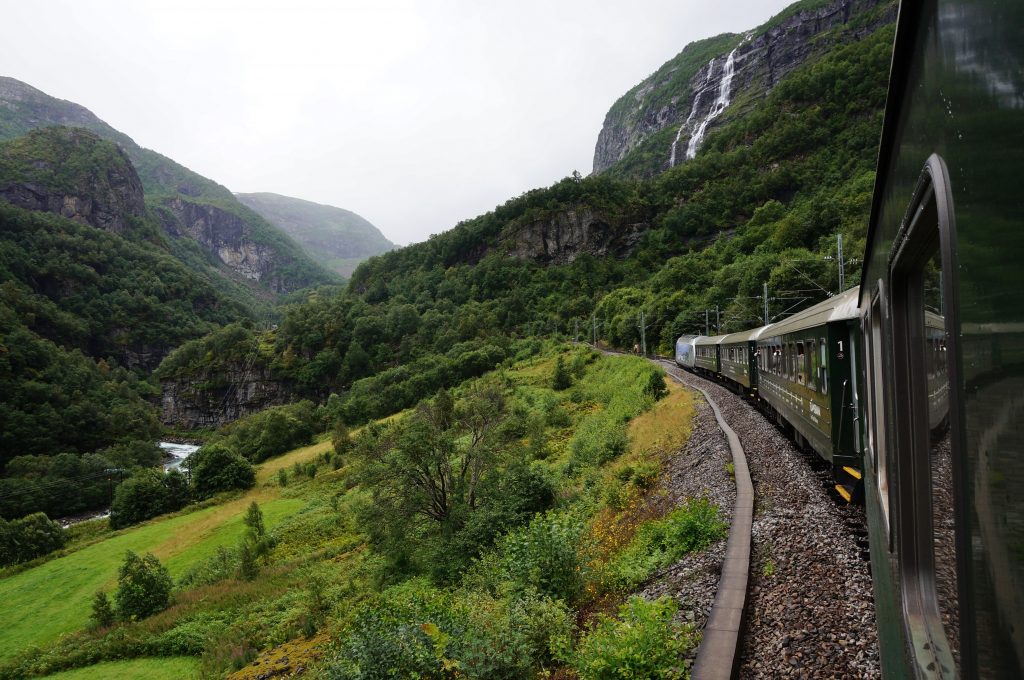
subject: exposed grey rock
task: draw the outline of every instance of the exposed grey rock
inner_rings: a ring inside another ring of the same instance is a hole
[[[289,403],[294,399],[294,391],[290,385],[273,377],[268,369],[260,367],[245,368],[236,366],[227,370],[184,378],[174,378],[161,381],[161,420],[164,424],[177,426],[186,429],[217,427],[269,407]]]
[[[162,219],[164,231],[175,237],[187,237],[194,240],[219,259],[222,263],[245,279],[262,283],[276,292],[285,292],[280,280],[274,278],[275,264],[275,250],[250,239],[251,228],[248,222],[235,214],[209,204],[195,202],[179,197],[167,197],[163,202],[176,219]]]
[[[735,47],[731,100],[736,105],[749,106],[765,96],[788,73],[834,46],[822,34],[849,23],[852,17],[885,3],[890,7],[874,21],[862,22],[853,29],[841,34],[840,40],[847,42],[861,39],[895,18],[895,4],[887,0],[835,0],[825,6],[797,13],[766,31],[733,37],[728,48],[698,68],[680,88],[676,73],[678,57],[669,62],[617,102],[607,114],[595,148],[593,172],[600,173],[622,160],[649,138],[669,127],[677,130],[675,164],[683,162],[685,148],[698,123],[705,118],[717,99],[727,56]],[[663,169],[669,168],[673,145],[665,144]],[[715,120],[718,125],[735,115],[730,104],[727,114]]]
[[[642,222],[630,223],[623,219],[610,218],[586,207],[580,209],[561,211],[547,218],[533,221],[514,228],[502,235],[501,243],[513,257],[534,261],[544,264],[564,264],[572,262],[581,254],[586,253],[599,257],[625,257],[650,225]]]

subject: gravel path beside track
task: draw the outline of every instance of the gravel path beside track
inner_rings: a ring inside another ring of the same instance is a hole
[[[663,367],[687,385],[704,387],[718,404],[726,420],[738,435],[745,450],[755,490],[755,507],[746,630],[739,672],[739,678],[880,678],[875,618],[868,563],[862,559],[863,509],[838,504],[827,492],[828,471],[814,464],[814,457],[802,453],[753,407],[725,388],[664,362]],[[703,440],[698,434],[706,422],[718,429],[707,406],[700,411],[692,442],[712,441],[716,438],[709,432]]]

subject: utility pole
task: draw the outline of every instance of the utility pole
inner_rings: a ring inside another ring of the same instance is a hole
[[[597,346],[597,329],[596,314],[592,314],[592,324],[593,344],[596,349]]]
[[[579,320],[574,318],[574,338],[573,343],[576,344],[578,343],[579,335]]]
[[[705,336],[710,335],[709,330],[709,310],[705,309]]]
[[[640,315],[641,344],[641,352],[643,356],[647,355],[645,332],[645,318],[643,310],[641,310]]]
[[[842,233],[837,234],[837,254],[839,270],[839,293],[842,293],[845,289],[845,268],[843,256],[843,246]]]
[[[720,314],[719,307],[720,306],[716,305],[716,333],[719,334],[721,333],[720,320]]]
[[[763,287],[763,303],[764,325],[767,326],[769,322],[768,299],[768,291],[767,282],[764,282]]]

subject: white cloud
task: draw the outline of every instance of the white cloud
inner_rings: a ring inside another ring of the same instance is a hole
[[[444,1],[284,2],[240,0],[104,1],[58,0],[36,3],[0,0],[5,29],[0,46],[0,74],[16,77],[52,95],[80,103],[142,145],[158,151],[236,191],[272,191],[359,211],[398,244],[421,240],[532,188],[546,185],[576,170],[589,173],[597,135],[608,108],[618,97],[695,39],[753,28],[788,4],[783,0],[736,0],[728,5],[695,0]]]

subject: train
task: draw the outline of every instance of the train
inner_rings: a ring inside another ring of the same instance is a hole
[[[1006,0],[931,0],[900,3],[860,284],[780,322],[731,335],[679,337],[674,358],[681,367],[713,377],[750,396],[799,442],[832,465],[839,494],[865,506],[882,671],[885,678],[1024,678],[1024,220],[1024,2]]]

